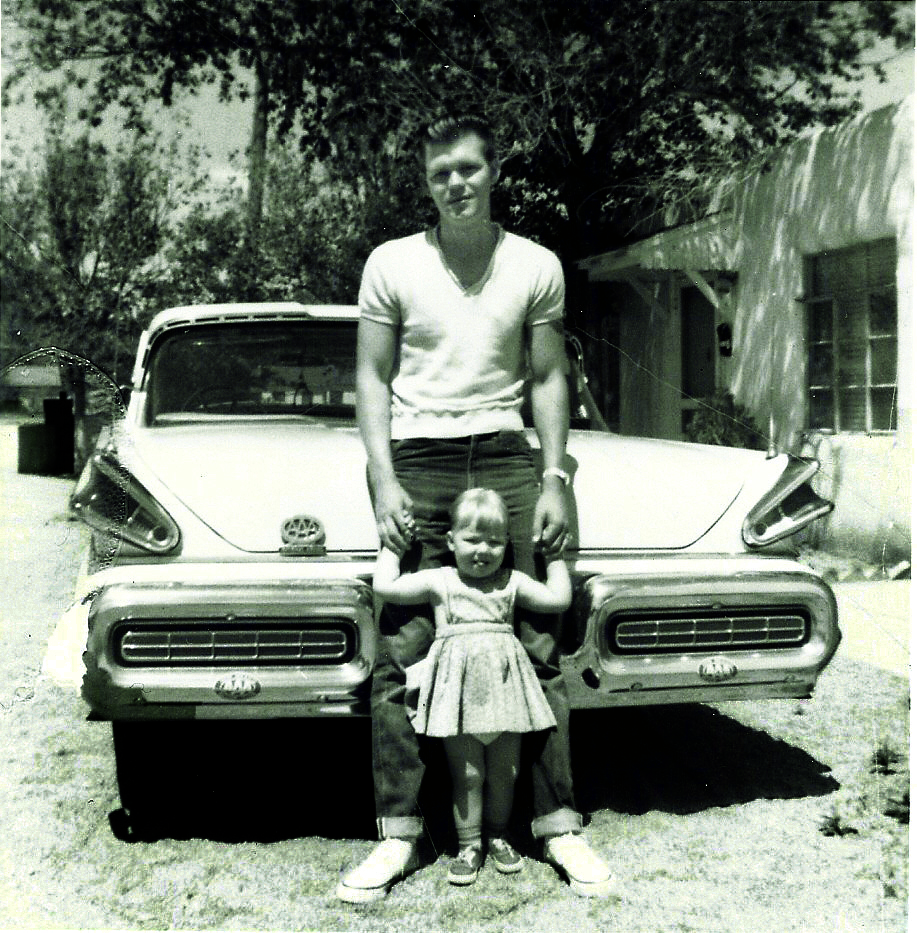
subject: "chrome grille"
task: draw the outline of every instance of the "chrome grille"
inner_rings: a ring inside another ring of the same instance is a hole
[[[231,625],[215,625],[209,620],[178,620],[169,624],[147,624],[125,623],[115,630],[115,647],[120,663],[128,666],[171,667],[258,665],[339,665],[349,662],[354,657],[356,636],[352,623],[344,620],[321,620],[304,624],[277,622],[268,619],[241,620]]]
[[[657,613],[621,613],[613,615],[606,621],[610,648],[615,654],[649,654],[691,651],[701,652],[796,647],[806,642],[808,627],[807,616],[804,612],[775,610],[737,613],[712,612],[663,614]]]

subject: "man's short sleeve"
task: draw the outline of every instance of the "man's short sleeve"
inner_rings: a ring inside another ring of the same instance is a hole
[[[564,319],[565,285],[562,267],[558,257],[549,250],[539,247],[539,260],[536,265],[537,271],[533,285],[532,301],[529,312],[526,317],[526,324],[530,326]]]
[[[385,262],[386,256],[383,244],[371,253],[365,265],[360,286],[358,301],[361,316],[379,323],[395,325],[399,324],[401,319],[401,311],[390,276],[386,274],[386,266],[391,264]]]

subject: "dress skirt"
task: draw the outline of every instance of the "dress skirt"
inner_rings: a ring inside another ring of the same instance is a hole
[[[492,622],[466,622],[448,626],[445,632],[437,636],[426,658],[407,669],[407,698],[408,716],[416,732],[436,737],[507,732],[523,733],[543,730],[555,726],[556,722],[528,656],[509,624]]]

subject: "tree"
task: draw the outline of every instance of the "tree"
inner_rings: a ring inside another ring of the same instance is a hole
[[[21,0],[8,6],[27,36],[25,65],[5,85],[9,93],[30,66],[50,71],[89,58],[97,66],[84,116],[91,121],[116,101],[136,115],[151,98],[169,104],[177,86],[194,91],[204,82],[219,82],[222,95],[246,94],[254,81],[256,104],[249,158],[249,236],[260,223],[269,127],[281,137],[295,131],[307,161],[322,160],[328,173],[363,199],[369,217],[396,218],[396,228],[419,216],[422,201],[412,160],[416,130],[431,111],[442,107],[482,109],[500,125],[506,160],[503,208],[524,232],[533,233],[569,258],[623,243],[661,210],[704,210],[704,179],[742,165],[812,124],[832,124],[856,110],[856,96],[838,90],[838,80],[862,75],[861,52],[877,39],[891,37],[901,46],[913,42],[910,4],[888,0],[852,2],[790,2],[783,0],[566,0],[398,0],[286,0]],[[87,80],[71,68],[70,80]]]
[[[44,272],[45,265],[38,242],[44,236],[45,220],[38,178],[31,172],[15,173],[5,169],[0,176],[0,199],[2,203],[2,216],[0,220],[0,279],[2,283],[2,332],[0,336],[0,365],[6,365],[15,358],[36,347],[57,343],[57,322],[50,309],[57,307],[51,282]]]
[[[862,75],[861,52],[878,38],[893,37],[901,45],[913,42],[909,4],[685,0],[597,2],[593,0],[498,2],[487,0],[402,0],[396,13],[377,3],[322,3],[326,19],[313,27],[323,38],[311,63],[314,85],[330,89],[301,111],[304,138],[330,154],[337,169],[373,181],[375,165],[403,157],[422,119],[441,107],[483,109],[503,131],[507,208],[569,258],[622,243],[663,207],[704,208],[705,179],[737,168],[814,124],[832,125],[856,110],[857,98],[839,91],[837,80]]]
[[[162,151],[147,133],[138,133],[125,141],[118,151],[110,153],[85,133],[73,139],[52,131],[46,141],[39,169],[5,166],[0,189],[2,204],[2,257],[4,341],[6,354],[14,356],[50,342],[77,352],[91,347],[95,363],[117,376],[130,364],[139,331],[154,307],[158,311],[164,279],[161,254],[175,208],[194,186],[194,173],[177,169],[181,161],[177,150]],[[176,184],[175,176],[192,180]]]
[[[164,252],[164,262],[170,271],[166,302],[171,303],[278,300],[311,303],[352,303],[365,257],[372,244],[367,239],[365,202],[347,185],[331,181],[321,164],[304,171],[302,156],[294,144],[274,145],[265,165],[265,197],[259,242],[250,244],[245,235],[247,219],[238,188],[230,183],[222,192],[216,204],[196,204],[176,225]]]
[[[90,90],[78,116],[90,125],[99,125],[103,113],[114,104],[122,108],[128,129],[144,124],[145,105],[152,100],[169,107],[178,88],[194,93],[204,84],[219,84],[221,99],[253,97],[255,106],[249,146],[248,240],[255,242],[261,217],[269,122],[274,118],[282,135],[291,124],[300,99],[288,91],[290,72],[298,67],[292,51],[303,51],[298,18],[313,3],[274,2],[270,0],[118,0],[5,0],[5,15],[13,17],[26,36],[18,49],[19,63],[4,82],[4,95],[7,100],[34,69],[58,77],[41,92],[38,103],[57,108],[70,86]]]

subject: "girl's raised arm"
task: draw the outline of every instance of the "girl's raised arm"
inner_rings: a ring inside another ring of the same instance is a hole
[[[430,601],[435,593],[435,575],[432,571],[424,570],[415,573],[401,574],[399,557],[392,551],[384,547],[378,555],[373,579],[373,590],[386,601],[398,604],[416,604]]]
[[[519,574],[519,583],[517,589],[517,603],[523,607],[538,612],[550,613],[564,611],[569,607],[572,599],[572,586],[567,566],[561,557],[548,561],[547,568],[547,578],[545,584],[537,581],[525,574]]]

